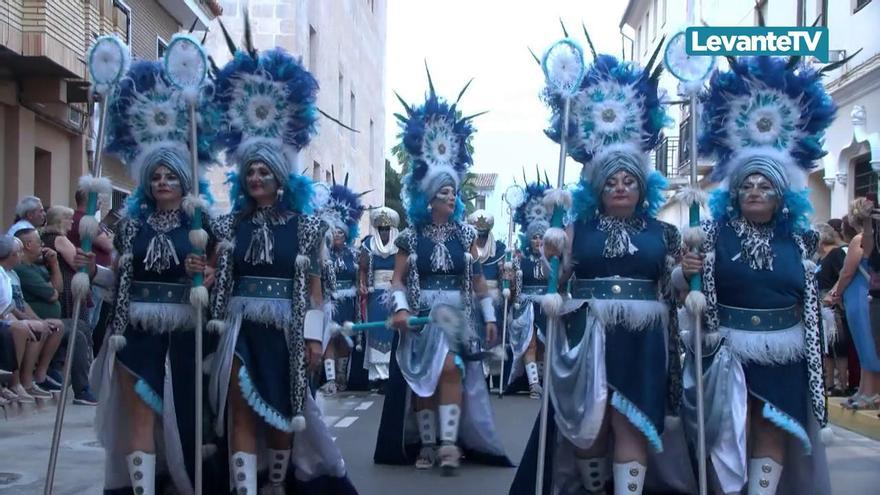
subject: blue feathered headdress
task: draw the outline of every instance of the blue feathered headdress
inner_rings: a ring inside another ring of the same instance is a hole
[[[669,124],[669,118],[659,95],[658,88],[661,64],[651,71],[652,64],[642,68],[631,62],[623,62],[611,55],[599,54],[587,69],[579,92],[572,98],[567,139],[568,152],[572,158],[583,164],[590,163],[596,154],[613,145],[629,145],[643,152],[651,151],[660,141],[662,128]],[[562,130],[562,98],[554,92],[547,90],[543,95],[552,112],[551,124],[545,132],[556,142],[560,142]]]
[[[529,239],[536,233],[542,235],[549,228],[552,211],[548,210],[544,204],[544,193],[552,188],[546,174],[543,181],[539,172],[535,182],[529,182],[526,178],[524,171],[523,176],[525,184],[524,192],[522,201],[513,212],[513,221],[519,227],[521,249],[527,251],[529,246]]]
[[[453,185],[456,189],[460,187],[472,162],[469,141],[474,131],[471,120],[482,113],[462,117],[457,105],[470,83],[462,89],[455,101],[451,104],[436,94],[431,77],[428,71],[429,91],[425,103],[418,107],[410,106],[398,95],[407,115],[395,114],[403,131],[398,135],[409,158],[408,172],[404,178],[404,188],[407,214],[410,222],[418,225],[428,221],[428,205],[436,192],[444,185]],[[460,220],[464,210],[462,202],[461,208],[456,208],[456,218]]]
[[[711,77],[708,90],[702,94],[702,127],[699,139],[699,152],[714,156],[716,163],[711,179],[722,180],[727,177],[750,156],[760,152],[785,160],[790,172],[795,171],[791,166],[800,169],[801,180],[813,168],[814,162],[827,154],[823,149],[824,130],[834,121],[836,106],[821,82],[821,72],[786,58],[761,56],[757,57],[729,58],[730,69],[724,72],[716,71]],[[802,188],[804,183],[797,184],[795,177],[790,177],[793,187]]]
[[[109,103],[105,150],[121,159],[142,190],[132,195],[140,199],[134,212],[144,208],[151,210],[154,206],[149,190],[150,175],[159,164],[167,166],[180,178],[184,194],[190,190],[193,179],[189,145],[189,122],[188,107],[183,94],[172,85],[165,74],[163,64],[158,61],[139,60],[133,63]],[[216,124],[207,112],[202,112],[201,101],[196,101],[200,108],[197,112],[198,140],[197,145],[200,165],[206,166],[213,161],[212,149],[213,133]]]
[[[352,244],[358,237],[359,223],[365,209],[361,201],[362,197],[370,191],[356,193],[348,187],[349,174],[346,174],[343,184],[336,184],[334,173],[333,183],[329,190],[329,196],[326,203],[316,212],[332,229],[342,229],[346,234],[346,244]]]
[[[637,211],[653,217],[665,201],[662,191],[668,186],[664,177],[651,166],[648,154],[660,142],[663,127],[670,123],[659,87],[662,64],[656,63],[661,43],[644,68],[630,62],[621,61],[611,55],[596,53],[585,29],[585,33],[593,56],[593,63],[587,68],[579,90],[571,100],[566,144],[569,155],[584,166],[579,183],[573,193],[573,216],[583,219],[592,218],[600,209],[600,194],[607,177],[621,170],[636,176],[639,181],[641,196]],[[563,97],[548,87],[542,96],[552,111],[551,122],[545,133],[554,141],[561,142],[562,132]]]
[[[710,179],[724,182],[713,194],[710,206],[716,220],[723,221],[738,214],[738,204],[732,193],[747,173],[763,173],[772,181],[783,199],[780,212],[797,229],[808,228],[808,215],[811,211],[807,195],[807,177],[815,162],[827,153],[823,149],[824,130],[831,125],[836,113],[836,106],[822,84],[821,77],[828,67],[818,70],[800,63],[800,58],[759,57],[728,57],[730,69],[713,73],[707,90],[701,95],[702,109],[702,128],[699,137],[699,152],[715,159],[716,163]]]
[[[217,137],[217,145],[227,153],[229,161],[236,165],[237,171],[230,174],[227,182],[232,184],[230,192],[234,211],[240,210],[248,201],[244,180],[245,167],[255,161],[262,161],[270,168],[281,186],[283,196],[279,206],[298,212],[309,212],[313,193],[311,180],[300,174],[298,163],[299,153],[317,132],[318,109],[316,104],[318,88],[317,81],[301,62],[279,47],[259,54],[251,41],[249,22],[245,19],[245,49],[238,50],[221,22],[221,26],[233,59],[215,73],[216,87],[213,110],[224,123]]]

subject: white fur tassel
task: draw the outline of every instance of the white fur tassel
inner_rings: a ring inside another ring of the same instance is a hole
[[[291,424],[291,430],[294,432],[301,432],[305,430],[306,426],[306,421],[305,417],[301,414],[299,414],[292,419]]]
[[[89,192],[95,192],[101,195],[108,195],[112,193],[112,184],[108,178],[96,178],[90,175],[85,175],[80,177],[78,184],[78,190]]]
[[[74,297],[83,299],[89,295],[90,289],[90,280],[88,274],[81,272],[77,272],[72,279],[71,287]]]
[[[213,332],[219,334],[223,334],[225,331],[227,326],[225,321],[221,320],[213,319],[208,322],[206,327],[208,331]]]
[[[207,202],[203,198],[195,196],[192,194],[188,194],[183,201],[182,207],[188,216],[191,217],[194,215],[196,207],[200,208],[202,212],[206,212],[208,207]]]
[[[304,270],[310,267],[310,260],[308,256],[299,254],[301,255],[297,255],[296,259],[296,263],[297,267]]]
[[[192,287],[190,290],[189,299],[191,304],[196,308],[203,308],[207,306],[209,302],[209,295],[208,291],[206,287],[202,285],[203,286]]]
[[[197,103],[200,95],[200,90],[196,87],[187,87],[182,90],[181,94],[184,100],[188,104],[193,104]]]
[[[552,294],[546,294],[541,297],[541,306],[548,318],[555,318],[558,316],[563,305],[563,299],[561,295],[557,293]]]
[[[550,246],[558,252],[563,253],[567,238],[565,230],[560,228],[550,227],[545,233],[543,239],[545,246]]]
[[[554,208],[558,206],[562,207],[566,210],[570,210],[572,206],[572,196],[570,192],[562,189],[550,189],[545,191],[543,201],[544,205],[548,212],[552,212]]]
[[[194,230],[190,230],[188,234],[190,243],[194,249],[203,251],[207,248],[208,238],[208,233],[203,229],[198,229]]]
[[[504,288],[502,291],[502,295],[505,299],[509,299],[511,295],[511,292],[509,288]]]
[[[830,426],[824,426],[820,431],[820,437],[823,445],[830,445],[834,443],[835,438],[835,434]]]
[[[682,232],[682,238],[685,245],[691,249],[696,249],[703,245],[706,240],[707,236],[704,230],[699,227],[685,227]]]
[[[233,241],[227,239],[220,242],[217,246],[218,252],[221,253],[229,251],[230,253],[234,249],[235,245]]]
[[[687,296],[685,302],[685,306],[692,316],[700,316],[705,312],[707,301],[704,293],[700,291],[690,291]]]
[[[81,239],[94,239],[98,234],[100,230],[99,224],[96,218],[85,214],[80,221],[79,228],[79,234]]]
[[[707,200],[707,193],[701,189],[692,187],[685,187],[675,194],[673,201],[682,205],[688,207],[695,202],[699,203],[701,206],[706,204]]]
[[[125,336],[121,334],[114,334],[109,338],[109,342],[110,348],[113,352],[117,352],[124,348],[127,342]]]

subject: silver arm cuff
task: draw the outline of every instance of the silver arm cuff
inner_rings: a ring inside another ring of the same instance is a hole
[[[304,323],[304,337],[306,340],[323,341],[325,320],[323,311],[318,309],[311,309],[306,312]]]
[[[101,265],[97,265],[96,268],[97,268],[93,283],[98,286],[105,288],[112,288],[115,282],[114,272],[110,269]]]
[[[484,322],[489,323],[493,323],[497,321],[496,316],[493,300],[492,296],[485,296],[480,299],[481,312],[482,311]]]
[[[393,301],[393,310],[395,313],[399,311],[410,311],[410,308],[408,304],[406,295],[403,290],[397,290],[392,293]]]

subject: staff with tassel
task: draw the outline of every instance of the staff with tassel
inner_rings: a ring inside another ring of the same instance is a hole
[[[705,196],[699,188],[697,172],[697,114],[698,96],[706,79],[714,66],[714,58],[710,56],[692,56],[687,54],[685,32],[681,31],[670,38],[664,53],[664,66],[680,81],[679,92],[686,97],[690,112],[689,131],[690,181],[688,187],[677,195],[678,201],[689,206],[689,226],[683,237],[686,247],[693,253],[698,253],[705,239],[705,235],[700,227],[700,210],[705,201]],[[706,299],[702,291],[702,283],[700,275],[694,275],[689,282],[689,293],[684,304],[694,317],[693,336],[697,423],[697,449],[699,494],[703,495],[707,494],[707,481],[705,425],[702,353],[702,316],[706,306]]]
[[[557,189],[548,191],[545,197],[545,206],[553,210],[551,221],[551,228],[547,230],[544,239],[545,245],[552,245],[561,253],[566,241],[566,235],[563,229],[563,216],[566,207],[570,207],[571,199],[563,190],[566,158],[566,142],[568,134],[571,98],[577,94],[585,73],[585,67],[582,47],[567,36],[553,45],[544,53],[541,63],[548,89],[553,97],[562,99],[561,131],[557,183]],[[544,384],[545,392],[542,397],[535,494],[543,494],[544,465],[547,442],[547,428],[550,397],[552,393],[550,378],[554,350],[549,349],[545,354]],[[554,333],[556,329],[556,319],[562,304],[562,297],[558,291],[560,260],[559,255],[552,255],[549,260],[549,269],[547,292],[542,302],[542,306],[547,316],[547,330],[546,341],[550,346],[554,341]]]
[[[181,93],[189,111],[191,165],[193,169],[192,193],[185,201],[185,207],[191,218],[191,228],[188,239],[196,256],[205,256],[208,240],[208,234],[203,228],[202,213],[206,206],[200,195],[198,143],[198,119],[196,109],[207,74],[208,59],[200,43],[190,35],[178,34],[171,41],[165,53],[164,61],[166,73],[171,81]],[[195,365],[194,374],[195,396],[195,411],[194,493],[198,495],[202,494],[203,395],[203,313],[209,302],[209,295],[204,283],[204,273],[196,273],[193,277],[190,293],[190,303],[194,306],[196,320],[195,331]]]
[[[79,189],[87,193],[86,213],[79,225],[82,251],[87,255],[92,252],[92,240],[99,234],[99,225],[95,215],[97,211],[99,195],[109,195],[112,189],[111,181],[101,177],[101,164],[107,109],[116,86],[127,70],[130,60],[129,49],[116,36],[103,36],[96,39],[88,54],[87,65],[92,81],[91,95],[94,102],[100,102],[100,110],[92,174],[81,177],[79,181]],[[57,407],[44,491],[45,495],[52,495],[61,433],[65,411],[77,333],[83,301],[88,297],[90,290],[90,275],[87,267],[82,267],[74,277],[71,286],[74,298],[72,327],[69,334],[61,391]]]
[[[507,352],[507,336],[509,303],[511,296],[511,291],[510,282],[508,274],[512,272],[513,268],[513,241],[514,223],[513,219],[515,210],[523,201],[525,194],[523,188],[517,185],[512,185],[505,192],[502,197],[508,208],[509,222],[507,241],[507,246],[503,268],[502,287],[502,295],[504,299],[503,309],[502,336],[502,348],[499,387],[499,397],[503,397],[504,389],[504,369]]]

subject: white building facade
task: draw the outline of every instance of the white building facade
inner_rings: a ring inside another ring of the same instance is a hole
[[[760,9],[768,26],[822,25],[828,27],[832,59],[837,60],[863,49],[852,60],[826,77],[826,87],[839,108],[837,119],[826,133],[825,148],[828,152],[810,176],[811,199],[814,207],[814,221],[824,221],[846,215],[850,200],[877,190],[877,173],[880,169],[880,37],[875,34],[880,21],[880,0],[764,0],[757,3],[753,0],[630,0],[620,23],[626,59],[644,62],[650,56],[664,34],[670,35],[687,25],[692,18],[714,26],[739,26],[756,25],[758,18],[756,9]],[[668,205],[661,213],[662,218],[676,224],[683,224],[688,214],[676,205]],[[687,167],[677,167],[667,164],[667,174],[674,186],[686,183]],[[665,132],[668,137],[677,138],[684,113],[674,106],[670,112],[676,125]],[[676,82],[670,74],[664,74],[660,85],[675,99]],[[677,147],[671,156],[669,150],[657,150],[670,161],[678,163]],[[708,171],[711,164],[700,163],[701,176]],[[658,168],[666,162],[659,160]],[[683,156],[686,164],[687,151]]]

